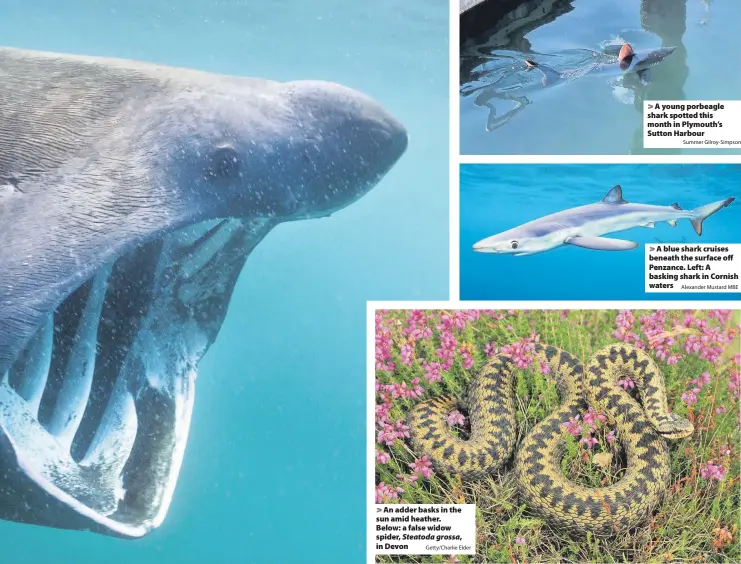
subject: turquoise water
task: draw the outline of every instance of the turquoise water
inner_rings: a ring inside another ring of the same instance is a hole
[[[502,299],[549,300],[740,299],[741,293],[644,293],[645,246],[654,243],[741,243],[741,165],[590,165],[462,165],[460,177],[460,278],[461,298],[467,300]],[[611,238],[635,241],[641,246],[630,251],[608,252],[564,246],[540,254],[525,256],[483,254],[472,251],[473,244],[482,239],[552,213],[601,200],[614,184],[621,184],[625,201],[658,205],[669,205],[676,201],[684,210],[732,197],[737,200],[704,221],[702,237],[697,236],[688,220],[681,220],[675,228],[663,222],[652,229],[640,227],[606,236]]]
[[[650,153],[739,154],[739,150],[643,149],[642,116],[643,100],[732,100],[741,98],[741,73],[737,72],[741,43],[741,2],[735,0],[552,0],[548,2],[527,2],[534,10],[519,9],[518,16],[503,30],[489,32],[461,47],[460,66],[460,145],[462,154],[633,154]],[[626,41],[637,50],[671,46],[678,48],[659,65],[651,70],[651,81],[644,87],[634,81],[622,81],[613,77],[587,75],[556,87],[524,94],[527,100],[516,113],[508,114],[517,104],[501,96],[514,83],[535,80],[536,72],[524,73],[524,59],[529,57],[562,71],[582,68],[602,48]],[[492,128],[492,121],[500,120],[500,127]]]
[[[324,0],[315,2],[283,1],[134,1],[109,3],[89,0],[65,3],[0,0],[0,43],[6,46],[138,59],[221,72],[283,80],[305,78],[330,79],[366,92],[381,102],[410,130],[410,149],[388,176],[363,200],[330,218],[281,226],[266,238],[247,263],[221,334],[200,367],[190,440],[174,500],[164,525],[149,537],[136,541],[1,522],[2,564],[177,562],[181,563],[360,562],[365,559],[365,301],[369,299],[448,299],[448,3],[443,1],[375,2]]]

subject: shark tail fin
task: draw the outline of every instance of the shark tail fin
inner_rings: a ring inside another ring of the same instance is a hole
[[[698,235],[702,235],[702,227],[703,221],[721,209],[731,204],[736,199],[733,197],[729,197],[724,200],[701,206],[692,210],[691,222],[697,234]]]
[[[536,62],[532,59],[525,59],[526,71],[530,71],[537,68],[543,76],[543,85],[545,86],[556,82],[561,79],[561,73],[558,71],[548,66]]]

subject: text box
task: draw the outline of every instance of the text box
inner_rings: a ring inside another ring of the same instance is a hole
[[[739,272],[741,272],[741,244],[705,244],[664,243],[647,245],[645,253],[645,292],[739,292]]]
[[[658,101],[644,101],[643,127],[645,148],[741,148],[741,101]]]
[[[369,540],[375,554],[418,555],[444,554],[442,555],[475,554],[475,504],[389,504],[375,506],[374,538]]]

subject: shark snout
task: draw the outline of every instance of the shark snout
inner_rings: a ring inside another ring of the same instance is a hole
[[[499,241],[493,241],[492,238],[487,238],[474,243],[472,247],[473,251],[483,253],[499,253],[503,252],[502,247],[502,243]]]
[[[479,241],[475,243],[474,242],[472,249],[476,252],[493,252],[494,250],[487,246],[485,241]]]
[[[648,51],[638,53],[636,63],[635,65],[637,69],[649,68],[661,62],[678,48],[673,46],[671,47],[664,47]]]

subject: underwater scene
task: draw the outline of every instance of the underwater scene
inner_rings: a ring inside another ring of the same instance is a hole
[[[701,164],[535,164],[465,165],[460,166],[460,284],[461,300],[661,300],[694,299],[721,300],[741,298],[737,273],[723,274],[732,278],[709,279],[709,285],[729,286],[722,291],[681,292],[682,275],[694,272],[656,271],[656,284],[675,276],[677,285],[671,292],[646,292],[645,258],[647,249],[671,244],[713,252],[727,245],[741,242],[741,166]]]
[[[94,3],[8,0],[0,8],[0,376],[0,536],[4,541],[2,564],[109,563],[360,562],[365,556],[365,315],[367,299],[448,299],[448,2],[257,2],[229,1]],[[398,241],[426,241],[412,253]]]

